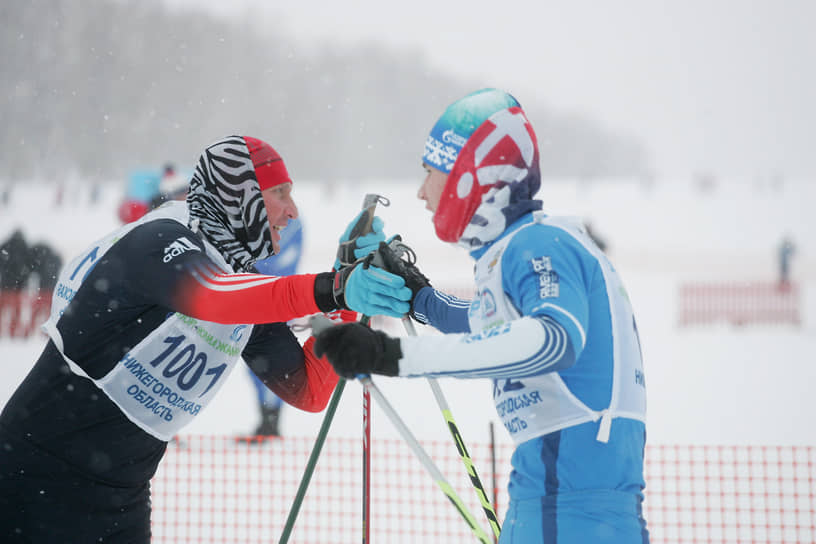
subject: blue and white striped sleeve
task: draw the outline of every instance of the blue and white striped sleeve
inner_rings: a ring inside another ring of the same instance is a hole
[[[415,318],[422,324],[428,324],[444,333],[450,333],[469,332],[468,309],[471,302],[447,294],[430,287],[424,287],[417,294],[413,302],[413,310]]]
[[[423,376],[469,378],[522,378],[565,369],[575,363],[575,352],[567,332],[559,323],[547,316],[537,317],[524,317],[476,334],[454,334],[401,338],[402,357],[399,362],[399,376]]]

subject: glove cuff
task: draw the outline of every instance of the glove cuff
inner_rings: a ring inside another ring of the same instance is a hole
[[[429,325],[429,320],[425,312],[428,307],[428,297],[433,297],[435,292],[434,288],[428,285],[426,290],[425,286],[421,288],[415,293],[411,300],[409,314],[411,318],[424,325]]]
[[[314,287],[314,296],[315,302],[322,313],[330,312],[342,308],[336,301],[333,290],[333,285],[335,280],[336,272],[317,273],[315,280]]]
[[[395,338],[388,336],[380,331],[375,331],[381,336],[383,348],[383,363],[382,367],[378,373],[388,376],[397,376],[399,373],[399,361],[402,357],[401,344],[399,338]]]

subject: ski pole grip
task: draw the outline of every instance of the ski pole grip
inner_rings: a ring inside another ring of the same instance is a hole
[[[350,232],[348,240],[340,244],[338,248],[337,258],[342,265],[347,265],[356,261],[354,253],[357,238],[372,232],[372,226],[375,215],[375,210],[378,202],[386,206],[390,205],[390,201],[386,198],[380,195],[371,193],[365,195],[362,208],[364,211]]]
[[[374,194],[367,194],[364,198],[362,209],[364,210],[351,232],[348,239],[351,241],[372,231],[372,227],[376,206],[381,198],[380,195]]]

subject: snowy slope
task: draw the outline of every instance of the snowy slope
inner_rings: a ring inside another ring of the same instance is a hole
[[[700,193],[689,181],[659,182],[651,187],[624,181],[590,185],[566,181],[546,183],[540,194],[548,212],[585,217],[609,244],[611,258],[623,276],[635,308],[643,345],[649,398],[649,442],[654,443],[705,443],[816,444],[816,428],[807,421],[811,384],[816,382],[816,218],[806,204],[816,202],[816,186],[793,182],[778,189],[742,181],[722,184],[711,193]],[[417,251],[420,267],[438,288],[469,289],[472,262],[464,251],[434,238],[429,214],[415,196],[420,176],[408,182],[322,184],[297,181],[294,194],[302,213],[306,245],[301,271],[326,271],[334,258],[336,240],[348,220],[357,212],[366,192],[377,192],[391,199],[392,206],[378,210],[388,233],[398,233]],[[680,282],[707,280],[775,280],[776,247],[783,234],[790,234],[798,246],[792,271],[802,290],[802,326],[750,326],[676,327],[677,291]],[[63,204],[55,205],[56,184],[50,181],[16,182],[7,208],[0,205],[0,237],[5,238],[16,225],[22,227],[29,242],[49,240],[67,259],[119,223],[115,213],[123,186],[114,182],[104,186],[98,204],[90,204],[91,185],[80,181],[66,182]],[[187,430],[192,433],[244,433],[253,428],[258,417],[252,387],[245,371],[236,370],[212,405]],[[418,437],[447,437],[447,433],[426,381],[379,378],[377,382]],[[440,380],[465,440],[488,440],[488,421],[498,422],[491,403],[489,382]],[[22,341],[0,340],[0,405],[4,404],[36,358],[46,340],[42,337]],[[332,436],[359,436],[361,427],[361,389],[356,383],[348,385],[332,428]],[[282,417],[282,433],[289,435],[314,435],[323,416],[289,408]],[[375,405],[373,415],[373,436],[396,437],[396,433]],[[381,324],[396,334],[405,334],[397,320]],[[500,428],[496,439],[510,441]],[[419,334],[433,334],[422,326]]]

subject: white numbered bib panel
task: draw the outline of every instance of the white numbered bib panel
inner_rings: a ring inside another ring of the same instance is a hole
[[[601,420],[597,437],[602,442],[608,441],[612,420],[618,416],[645,421],[646,403],[642,358],[631,305],[618,275],[606,257],[588,237],[581,225],[572,218],[548,217],[536,211],[534,221],[526,224],[494,244],[477,260],[475,267],[477,295],[469,310],[471,332],[484,331],[520,317],[519,313],[503,289],[502,257],[513,237],[522,230],[540,224],[556,227],[579,242],[590,254],[580,256],[586,268],[600,267],[606,287],[606,294],[611,318],[608,325],[611,329],[612,353],[588,353],[586,349],[578,357],[601,357],[608,359],[613,368],[612,391],[605,394],[612,399],[605,410],[592,410],[581,399],[582,391],[571,391],[557,371],[521,379],[494,380],[494,400],[497,412],[514,441],[518,444],[555,431],[587,422]],[[532,265],[542,278],[541,290],[553,288],[546,282],[547,262],[537,262]],[[562,310],[549,314],[559,320],[573,319]],[[589,299],[590,308],[600,303]]]
[[[202,321],[177,313],[173,314],[135,346],[101,379],[92,379],[64,353],[64,344],[57,325],[62,314],[96,262],[120,239],[132,229],[149,220],[168,218],[187,224],[186,209],[168,206],[156,210],[144,218],[124,226],[96,243],[64,268],[55,287],[50,318],[44,327],[73,372],[94,381],[131,421],[156,438],[168,441],[203,410],[216,394],[240,359],[241,354],[251,335],[252,325],[221,324]],[[233,271],[217,251],[205,241],[206,254],[225,271]]]

